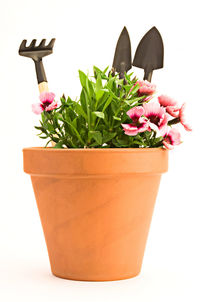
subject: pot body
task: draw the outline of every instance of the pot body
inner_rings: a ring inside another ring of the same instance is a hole
[[[24,171],[30,174],[47,246],[52,272],[55,276],[74,280],[97,281],[116,280],[129,278],[138,275],[140,271],[150,223],[162,173],[167,171],[168,159],[168,151],[160,149],[73,149],[27,148],[22,150],[24,155]]]

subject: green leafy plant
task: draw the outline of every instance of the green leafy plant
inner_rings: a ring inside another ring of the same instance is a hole
[[[40,131],[39,137],[43,139],[47,139],[46,147],[50,142],[54,142],[54,148],[116,148],[163,147],[164,136],[158,136],[157,131],[150,128],[140,133],[127,135],[122,126],[125,124],[129,125],[134,122],[127,113],[131,108],[143,106],[150,101],[149,94],[139,93],[141,85],[139,80],[131,74],[125,74],[125,79],[120,79],[118,74],[114,74],[108,73],[108,67],[103,71],[94,66],[94,74],[91,78],[83,72],[79,70],[79,77],[82,88],[78,102],[62,95],[59,106],[57,102],[53,108],[51,102],[46,101],[39,105],[42,107],[40,126],[34,127]],[[179,122],[172,119],[171,124]],[[145,121],[149,120],[146,116]],[[139,119],[135,123],[139,123]]]

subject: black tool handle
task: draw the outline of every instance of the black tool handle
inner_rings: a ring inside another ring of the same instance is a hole
[[[149,81],[147,82],[151,82],[153,71],[145,70],[144,73],[144,78],[142,79]]]
[[[119,77],[120,79],[124,79],[125,77],[124,72],[125,74],[126,70],[125,62],[121,62],[120,65]]]
[[[35,66],[37,78],[38,84],[40,84],[42,82],[47,82],[47,80],[43,64],[42,59],[38,60],[40,61],[33,61],[35,62]]]

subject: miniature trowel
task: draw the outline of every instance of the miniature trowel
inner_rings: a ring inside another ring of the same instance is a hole
[[[119,77],[122,78],[124,78],[124,72],[127,72],[132,67],[131,50],[131,45],[129,35],[127,30],[126,27],[124,27],[121,33],[116,46],[114,58],[113,62],[112,71],[115,71],[119,73]]]
[[[152,27],[144,36],[140,42],[137,48],[133,62],[133,66],[138,67],[144,69],[144,80],[148,80],[150,83],[152,76],[153,70],[163,68],[164,50],[164,48],[162,38],[159,32],[156,27]]]

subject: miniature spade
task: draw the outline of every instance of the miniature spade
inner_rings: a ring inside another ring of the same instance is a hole
[[[164,50],[164,48],[162,38],[159,32],[156,27],[152,27],[144,36],[140,42],[137,48],[133,62],[133,66],[138,67],[144,69],[144,80],[148,80],[150,83],[152,76],[153,70],[163,68]]]
[[[124,72],[127,72],[132,67],[131,50],[131,44],[128,32],[126,28],[127,27],[124,27],[121,33],[116,46],[114,58],[113,63],[112,71],[116,71],[119,73],[119,77],[122,78],[124,78]]]

